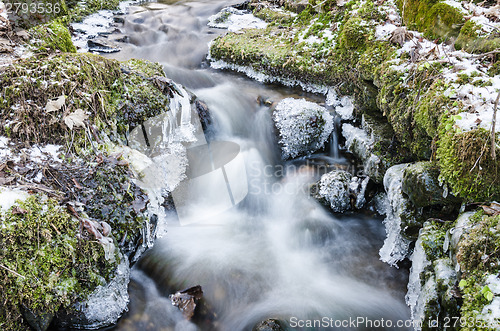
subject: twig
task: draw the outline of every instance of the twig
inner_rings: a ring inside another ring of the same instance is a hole
[[[24,279],[25,279],[25,276],[21,275],[15,271],[10,269],[7,267],[1,264],[0,263],[0,267],[20,277]]]
[[[497,108],[500,98],[500,90],[497,95],[497,97],[494,104],[494,108],[492,122],[491,137],[491,141],[492,147],[491,154],[494,161],[496,164],[496,134],[495,130],[496,124],[496,118]]]
[[[500,54],[500,50],[494,50],[489,52],[488,52],[475,55],[471,56],[471,58],[478,58],[485,57],[489,55],[498,54]]]

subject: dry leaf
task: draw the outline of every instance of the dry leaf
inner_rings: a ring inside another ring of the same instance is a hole
[[[28,212],[28,211],[18,206],[15,206],[12,210],[12,214],[16,215],[19,214],[27,214]]]
[[[53,99],[49,100],[47,103],[45,108],[47,112],[51,112],[60,110],[65,103],[66,96],[62,95],[60,97]]]
[[[85,127],[85,123],[84,122],[88,117],[88,115],[81,109],[77,109],[75,112],[71,113],[63,118],[63,119],[65,123],[71,131],[74,127]]]

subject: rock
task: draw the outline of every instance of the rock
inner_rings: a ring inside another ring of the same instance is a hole
[[[443,246],[446,235],[446,231],[439,227],[430,223],[426,223],[420,232],[419,237],[415,245],[414,252],[411,257],[412,264],[408,286],[408,291],[406,297],[406,302],[410,307],[412,320],[428,325],[432,321],[438,321],[438,325],[443,325],[444,321],[449,320],[459,315],[459,305],[454,292],[457,279],[457,275],[453,267],[453,263],[445,253]],[[416,328],[416,330],[421,330],[421,328]]]
[[[276,319],[267,319],[267,320],[257,323],[252,329],[252,331],[282,331],[286,330],[286,325],[283,321]]]
[[[129,299],[128,292],[128,286],[130,275],[129,263],[127,258],[123,257],[116,270],[113,278],[107,284],[99,286],[90,294],[86,301],[82,302],[78,302],[68,309],[61,311],[56,314],[56,324],[60,327],[64,328],[85,329],[97,329],[115,324],[127,308]]]
[[[23,306],[21,310],[24,318],[27,323],[36,331],[44,331],[48,329],[53,318],[55,314],[51,313],[45,313],[36,311],[36,312],[30,309]]]
[[[348,123],[343,124],[342,129],[342,134],[346,140],[346,147],[356,158],[360,160],[364,168],[364,173],[377,183],[381,184],[387,169],[396,164],[407,162],[411,159],[407,152],[401,147],[397,141],[393,139],[394,135],[394,131],[383,117],[367,114],[363,114],[361,128],[356,127]]]
[[[196,306],[196,302],[203,297],[203,292],[201,287],[202,286],[198,285],[181,291],[178,291],[174,294],[169,296],[173,306],[177,306],[183,315],[189,321],[193,316],[195,312]]]
[[[283,159],[294,158],[298,156],[310,154],[322,148],[333,130],[333,118],[325,108],[311,102],[301,99],[286,98],[282,100],[277,104],[273,114],[273,119],[279,135],[279,143],[282,150],[282,155]]]
[[[439,184],[438,178],[439,174],[439,169],[437,165],[429,161],[423,161],[407,166],[403,175],[402,189],[416,207],[424,207],[436,205],[443,205],[460,203],[460,200],[453,196],[448,190],[446,184],[442,188]]]
[[[315,190],[317,192],[313,192],[313,196],[321,202],[330,207],[335,212],[343,212],[350,209],[350,185],[352,178],[351,174],[342,170],[334,170],[322,176],[320,180],[316,183]]]
[[[103,39],[91,39],[87,41],[88,50],[89,52],[108,53],[113,53],[118,52],[122,49],[121,48],[115,45],[110,42]]]

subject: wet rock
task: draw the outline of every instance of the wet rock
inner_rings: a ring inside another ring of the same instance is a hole
[[[438,321],[438,325],[442,325],[446,319],[451,319],[459,315],[459,305],[455,292],[455,285],[457,281],[457,275],[453,266],[453,263],[447,255],[443,247],[446,239],[446,231],[440,227],[428,222],[424,226],[420,232],[419,237],[415,245],[414,252],[411,257],[412,264],[408,286],[408,291],[406,297],[406,302],[410,307],[412,319],[427,325],[432,321]],[[418,331],[422,328],[416,328]]]
[[[267,320],[257,323],[252,329],[252,331],[282,331],[286,330],[286,325],[283,321],[276,319],[267,319]]]
[[[116,323],[126,309],[129,301],[128,290],[128,286],[130,275],[129,260],[123,257],[115,272],[114,277],[107,283],[96,288],[85,301],[76,303],[68,309],[58,312],[56,316],[56,323],[59,327],[77,329],[96,329],[112,325]]]
[[[394,132],[392,128],[383,117],[363,113],[361,129],[348,123],[343,124],[342,129],[342,134],[346,140],[346,147],[363,165],[364,173],[377,183],[381,184],[387,169],[396,164],[407,162],[411,160],[411,156],[400,145],[394,138]]]
[[[193,287],[180,291],[179,291],[174,294],[169,296],[173,306],[177,306],[187,320],[190,320],[193,316],[196,308],[196,304],[197,300],[201,299],[203,295],[202,287],[199,285]]]
[[[21,310],[23,316],[26,321],[30,326],[32,328],[36,331],[44,331],[48,329],[54,317],[54,313],[46,313],[32,310],[23,306]]]
[[[325,108],[311,102],[301,99],[286,98],[282,100],[277,104],[273,114],[273,120],[279,135],[279,142],[282,152],[282,159],[294,158],[298,156],[310,154],[322,148],[333,130],[333,117]]]
[[[460,200],[453,196],[451,192],[448,191],[446,184],[444,186],[440,186],[438,181],[439,169],[437,165],[428,161],[423,161],[407,166],[403,175],[402,189],[416,207],[425,207],[435,205],[455,204],[460,203]]]
[[[118,52],[122,49],[115,45],[110,42],[103,39],[91,39],[87,41],[88,50],[89,52],[108,53],[113,53]]]

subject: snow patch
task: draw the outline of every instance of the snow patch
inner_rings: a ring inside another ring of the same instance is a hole
[[[334,107],[334,111],[339,115],[342,120],[350,120],[354,119],[353,113],[354,109],[353,98],[349,96],[345,96],[339,97],[333,88],[329,88],[327,94],[325,103],[330,106]]]
[[[15,205],[18,200],[22,201],[26,200],[29,196],[27,192],[16,189],[14,189],[4,188],[0,187],[0,211],[6,212],[7,211],[13,206]]]
[[[254,16],[250,12],[243,10],[239,10],[232,7],[228,7],[223,9],[218,13],[209,17],[209,21],[208,26],[215,28],[226,29],[232,32],[235,32],[244,29],[254,28],[259,29],[263,29],[267,27],[267,23],[264,21]]]

